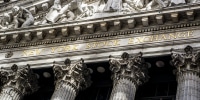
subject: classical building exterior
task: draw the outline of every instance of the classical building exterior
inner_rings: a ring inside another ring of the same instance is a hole
[[[200,45],[199,41],[200,35],[200,0],[4,0],[0,2],[0,83],[0,100],[200,100]]]

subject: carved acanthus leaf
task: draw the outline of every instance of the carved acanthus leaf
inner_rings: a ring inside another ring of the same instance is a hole
[[[125,53],[122,54],[121,58],[115,58],[111,56],[110,57],[110,68],[113,73],[112,79],[116,82],[121,78],[127,78],[131,80],[137,84],[135,85],[139,85],[147,81],[148,81],[149,76],[148,75],[148,70],[147,65],[144,60],[142,56],[142,53],[140,53],[136,55],[133,57],[129,57],[129,54],[125,52]]]
[[[58,86],[61,81],[63,81],[69,84],[70,85],[74,86],[74,87],[77,91],[80,90],[84,89],[90,86],[91,84],[90,76],[90,72],[83,60],[83,59],[80,60],[76,62],[71,63],[70,59],[66,59],[65,61],[65,65],[63,66],[64,65],[54,63],[54,65],[53,70],[54,70],[56,86]],[[55,87],[57,88],[59,87]]]
[[[32,70],[31,70],[29,65],[26,66],[22,68],[20,68],[16,65],[15,64],[10,68],[12,69],[2,68],[1,69],[0,74],[2,86],[2,88],[7,87],[11,87],[18,90],[16,91],[20,91],[22,94],[27,95],[25,94],[30,94],[38,90],[39,86],[38,88],[38,83],[36,74],[34,74]]]
[[[175,66],[177,68],[177,72],[181,72],[188,71],[198,72],[199,74],[199,64],[200,52],[193,53],[193,48],[191,46],[187,46],[184,50],[184,53],[176,52],[172,49],[171,52],[172,61],[171,61],[174,67]]]

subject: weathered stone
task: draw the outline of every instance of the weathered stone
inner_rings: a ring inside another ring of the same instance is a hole
[[[57,31],[55,29],[51,29],[47,31],[49,32],[48,33],[49,37],[53,39],[54,38],[57,36]]]
[[[128,26],[130,29],[135,27],[136,21],[133,19],[129,19],[128,21],[127,19]]]
[[[174,23],[177,23],[179,21],[179,17],[178,19],[179,15],[178,13],[171,13],[171,18]]]
[[[33,37],[32,33],[31,32],[27,32],[26,34],[25,32],[25,37],[26,41],[31,41]]]
[[[74,100],[79,91],[84,89],[90,86],[91,84],[90,76],[90,72],[86,65],[84,63],[83,59],[80,60],[72,63],[70,59],[66,59],[64,63],[66,65],[64,66],[60,65],[59,63],[57,66],[55,62],[53,68],[55,76],[55,81],[56,85],[55,90],[52,96],[51,100]]]
[[[62,35],[66,37],[67,36],[69,35],[68,30],[68,28],[62,28],[61,31]]]
[[[46,3],[43,3],[42,6],[41,6],[43,11],[47,11],[49,9],[49,5],[46,1]]]
[[[8,35],[3,35],[5,36],[1,36],[1,42],[4,44],[8,43],[9,41],[10,40]]]
[[[37,10],[36,6],[31,7],[29,10],[34,16],[37,12]]]
[[[94,24],[90,24],[88,25],[87,26],[87,32],[90,34],[94,33],[94,27],[95,29]]]
[[[20,100],[26,95],[36,92],[38,89],[38,83],[36,74],[34,74],[32,70],[31,70],[29,65],[25,66],[27,67],[20,68],[16,65],[15,64],[10,68],[12,69],[1,68],[0,74],[2,87],[2,90],[0,94],[0,100]]]
[[[45,36],[45,33],[42,31],[38,31],[36,34],[38,39],[41,40],[43,40]]]
[[[185,53],[175,52],[172,48],[172,55],[171,53],[172,59],[172,63],[176,68],[176,70],[174,71],[177,76],[178,84],[177,91],[176,100],[199,100],[200,88],[198,85],[199,85],[200,79],[200,75],[199,77],[200,71],[200,66],[199,60],[200,56],[200,52],[194,53],[193,52],[193,48],[191,46],[187,46],[185,49]]]
[[[142,53],[140,53],[136,55],[132,58],[130,58],[128,52],[127,54],[126,52],[122,54],[121,58],[112,58],[114,57],[110,56],[110,61],[109,59],[110,64],[110,68],[113,73],[112,78],[114,82],[113,85],[113,89],[111,95],[110,100],[118,100],[116,99],[123,100],[134,100],[137,87],[142,84],[148,81],[149,78],[148,74],[148,70],[147,65],[142,57]]]
[[[121,23],[118,19],[117,21],[114,21],[114,26],[115,30],[120,30],[121,28]]]
[[[14,34],[13,37],[14,42],[16,43],[20,42],[21,38],[21,35],[19,34]]]
[[[105,31],[109,30],[107,28],[107,22],[101,22],[100,24],[101,30],[105,32]]]
[[[188,18],[188,20],[192,21],[193,19],[194,21],[194,11],[192,10],[188,11],[187,10],[186,14]]]
[[[143,26],[147,27],[148,25],[149,27],[149,18],[147,17],[142,17],[142,22]]]
[[[164,21],[163,15],[156,15],[156,20],[159,25],[161,25],[165,22]]]
[[[75,26],[74,29],[75,34],[80,35],[81,33],[81,26]]]

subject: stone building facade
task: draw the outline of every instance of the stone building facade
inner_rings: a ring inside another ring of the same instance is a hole
[[[200,53],[199,51],[200,47],[199,40],[200,36],[199,32],[200,22],[200,0],[108,0],[17,0],[4,0],[0,5],[0,84],[0,100],[94,100],[200,100],[200,79],[199,75],[200,71],[199,59]],[[150,95],[156,82],[154,95],[146,96],[144,95]],[[164,95],[158,95],[161,87]],[[165,91],[165,86],[159,84],[168,83]]]

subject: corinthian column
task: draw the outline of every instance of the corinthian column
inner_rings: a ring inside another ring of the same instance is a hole
[[[70,59],[66,59],[65,61],[65,65],[57,64],[54,63],[54,67],[53,68],[55,76],[55,84],[56,84],[54,93],[53,94],[51,100],[75,100],[75,98],[79,91],[84,89],[90,86],[91,82],[90,78],[90,74],[89,70],[85,64],[84,63],[83,59],[80,60],[76,62],[72,63],[71,63]]]
[[[37,78],[36,74],[34,74],[30,68],[30,67],[28,64],[27,66],[22,68],[18,68],[18,66],[14,64],[11,68],[12,69],[4,69],[6,68],[1,69],[0,74],[2,89],[1,93],[0,94],[0,100],[22,100],[24,96],[32,93],[38,90]]]
[[[200,100],[200,76],[199,78],[200,71],[199,60],[200,56],[200,52],[194,53],[193,52],[193,48],[190,46],[188,46],[184,49],[185,53],[182,53],[176,52],[172,50],[172,63],[176,68],[176,70],[174,71],[177,77],[178,85],[177,89],[176,100]]]
[[[113,84],[113,89],[111,95],[110,100],[134,100],[136,91],[138,86],[148,81],[149,76],[146,74],[148,74],[148,70],[147,65],[142,57],[142,53],[140,53],[136,55],[133,57],[129,57],[129,54],[125,52],[125,53],[122,54],[121,58],[114,58],[110,56],[110,68],[113,73],[112,78],[114,83]]]

